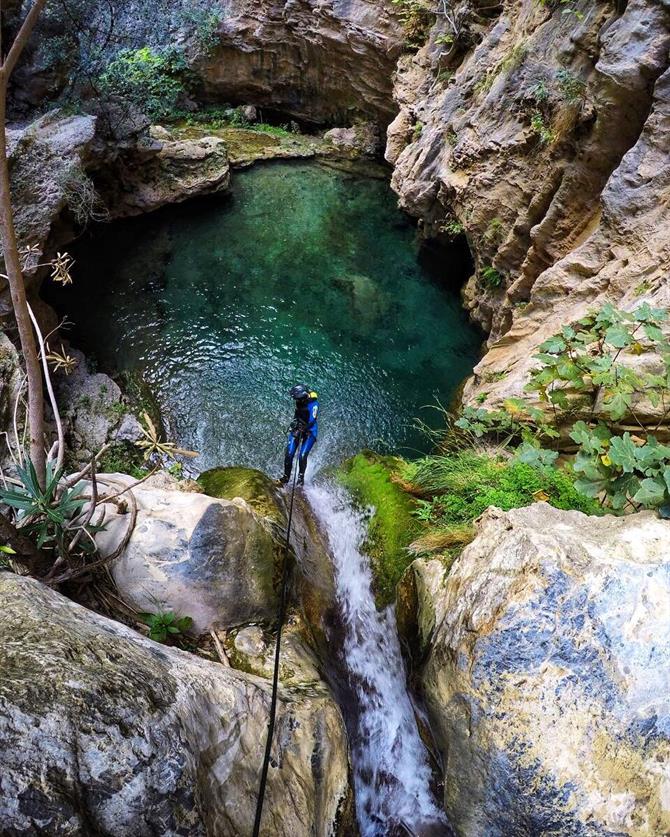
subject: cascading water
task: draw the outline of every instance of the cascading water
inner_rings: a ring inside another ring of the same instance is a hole
[[[372,577],[368,561],[361,549],[366,533],[365,516],[354,508],[346,492],[326,482],[307,485],[306,495],[327,536],[335,568],[336,598],[342,621],[343,639],[341,667],[344,682],[334,684],[341,701],[347,704],[347,718],[354,770],[357,816],[363,837],[380,837],[391,834],[430,835],[448,835],[452,833],[431,789],[432,774],[427,755],[419,734],[411,702],[406,687],[406,676],[392,608],[381,613],[376,609],[371,587]]]

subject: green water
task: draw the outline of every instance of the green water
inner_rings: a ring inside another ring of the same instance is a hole
[[[410,451],[426,444],[410,425],[426,404],[447,401],[477,360],[481,336],[468,324],[455,290],[445,289],[457,279],[457,267],[445,256],[439,266],[420,260],[414,224],[401,213],[386,182],[346,174],[311,163],[257,166],[234,175],[233,194],[170,208],[155,215],[95,229],[73,250],[77,260],[74,291],[61,292],[50,300],[76,324],[71,340],[96,357],[101,368],[108,372],[137,371],[151,385],[172,434],[181,445],[201,452],[192,465],[197,471],[219,464],[241,464],[278,472],[285,431],[293,410],[286,391],[294,382],[304,382],[318,391],[321,405],[320,438],[311,458],[314,467],[332,463],[364,447]]]

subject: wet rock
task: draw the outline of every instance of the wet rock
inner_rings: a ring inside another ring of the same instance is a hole
[[[112,574],[122,597],[141,611],[157,612],[162,610],[193,618],[195,632],[202,632],[216,626],[226,628],[258,620],[274,620],[277,610],[277,589],[282,552],[275,528],[270,521],[258,517],[244,500],[218,500],[202,494],[141,485],[132,490],[137,504],[137,521],[127,545],[112,567]],[[128,510],[109,503],[105,505],[107,527],[96,538],[102,554],[111,555],[122,543],[129,521]],[[134,481],[129,477],[114,475],[113,479],[125,486]]]
[[[264,746],[270,695],[270,682],[150,641],[134,631],[79,606],[33,580],[0,571],[0,709],[3,721],[0,727],[0,820],[4,833],[66,835],[114,834],[123,837],[154,834],[235,837],[251,833]],[[261,834],[297,837],[349,835],[351,803],[346,736],[339,710],[321,683],[294,689],[280,687],[275,746],[269,774]]]
[[[9,338],[4,332],[0,331],[0,426],[8,430],[12,427],[12,421],[15,404],[21,393],[23,375],[20,365],[19,353]]]
[[[433,572],[429,561],[419,574],[430,582],[418,587],[418,622],[424,642],[430,630],[427,659],[420,676],[434,731],[445,760],[445,806],[458,833],[466,837],[547,834],[590,836],[609,834],[665,834],[670,827],[670,780],[666,767],[670,758],[670,565],[667,548],[670,525],[647,512],[623,518],[595,518],[538,504],[504,513],[492,507],[479,521],[477,538],[463,552],[445,579]]]

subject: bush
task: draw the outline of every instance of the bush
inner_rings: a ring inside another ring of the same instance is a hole
[[[491,289],[496,289],[502,286],[503,282],[503,277],[496,269],[491,266],[485,266],[481,272],[481,278],[484,285]]]
[[[661,444],[655,435],[670,414],[670,342],[660,326],[668,320],[668,311],[643,304],[631,313],[607,304],[601,309],[566,327],[543,343],[535,357],[538,362],[526,386],[548,410],[554,425],[568,427],[570,437],[577,447],[573,470],[580,476],[575,484],[582,493],[592,498],[598,497],[614,511],[659,507],[664,516],[670,515],[670,446]],[[455,423],[458,427],[477,436],[505,433],[525,440],[518,452],[519,458],[527,464],[546,462],[557,453],[540,448],[540,442],[559,435],[548,427],[541,411],[519,399],[509,399],[500,411],[468,408]],[[659,411],[660,418],[655,425],[646,427],[638,414],[640,405],[648,403]],[[633,434],[618,424],[624,420],[634,422],[638,428]],[[648,361],[637,369],[633,360],[647,354]]]
[[[153,51],[149,46],[134,50],[121,50],[99,77],[100,90],[107,96],[118,96],[130,102],[153,119],[167,118],[177,111],[181,100],[187,95],[186,79],[187,75],[187,66],[182,54],[172,47],[161,51]]]

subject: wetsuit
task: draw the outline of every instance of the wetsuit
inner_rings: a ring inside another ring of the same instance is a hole
[[[318,406],[317,393],[312,391],[306,400],[296,403],[294,418],[289,432],[284,463],[284,481],[289,480],[296,451],[299,446],[299,482],[303,483],[309,453],[317,440],[318,430]]]

